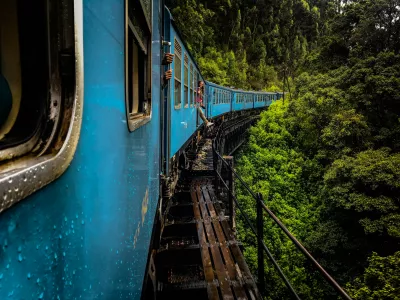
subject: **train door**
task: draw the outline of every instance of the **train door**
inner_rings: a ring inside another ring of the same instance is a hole
[[[170,123],[171,115],[171,107],[170,103],[171,99],[170,95],[170,91],[171,79],[167,85],[163,88],[160,109],[161,107],[161,139],[160,143],[161,147],[161,168],[162,172],[166,177],[169,173],[169,159],[170,155],[169,151],[170,147],[170,143],[171,121]],[[165,6],[163,9],[163,45],[162,50],[161,57],[163,57],[164,53],[171,52],[171,41],[170,22],[171,24],[170,14],[167,8]],[[171,66],[163,66],[162,74],[168,70]]]

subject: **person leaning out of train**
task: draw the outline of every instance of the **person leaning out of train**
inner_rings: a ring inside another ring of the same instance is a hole
[[[203,105],[204,87],[204,83],[203,81],[199,81],[198,83],[197,94],[196,104],[197,110],[201,119],[202,119],[206,126],[209,127],[213,125],[213,123],[207,120],[207,119],[204,114],[204,113],[200,107],[205,108],[204,103]]]
[[[162,83],[163,89],[168,83],[168,82],[172,77],[172,69],[169,69],[164,73]],[[169,53],[165,53],[165,54],[162,61],[162,65],[168,65],[172,63],[173,62],[174,54]]]

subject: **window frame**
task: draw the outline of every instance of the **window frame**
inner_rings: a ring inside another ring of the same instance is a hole
[[[189,87],[188,85],[190,81],[189,74],[189,59],[187,53],[185,53],[184,56],[184,76],[183,74],[184,83],[183,87],[184,97],[183,102],[184,100],[184,108],[188,108],[190,100],[189,99]]]
[[[182,56],[183,52],[182,45],[175,36],[174,41],[174,52],[175,56],[174,61],[174,72],[173,70],[174,76],[174,96],[173,94],[174,100],[174,107],[177,111],[178,110],[182,108],[182,87],[183,89],[182,82]],[[179,71],[180,78],[179,78],[175,75],[177,75],[176,69],[177,71],[176,63],[179,58],[180,64],[180,73]],[[176,95],[178,91],[177,90],[176,85],[177,81],[179,84],[179,103],[177,103],[177,100]],[[179,48],[177,48],[177,45],[179,45]],[[176,51],[179,50],[181,51]]]
[[[58,76],[72,76],[75,80],[66,84],[71,84],[71,93],[63,96],[60,92],[59,86],[61,83],[56,80],[51,81],[48,91],[49,103],[57,103],[66,97],[63,115],[59,114],[60,122],[57,126],[58,132],[51,135],[48,146],[37,155],[27,155],[1,165],[0,178],[0,213],[40,189],[52,182],[63,174],[69,166],[75,153],[79,139],[82,119],[83,99],[84,92],[83,69],[83,7],[82,0],[73,0],[73,7],[69,7],[73,14],[73,33],[69,37],[69,32],[64,37],[72,40],[66,43],[72,42],[73,57],[63,57],[61,46],[55,47],[51,41],[58,33],[48,30],[50,42],[47,46],[49,50],[48,57],[50,63],[49,76],[54,76],[57,72],[61,71]],[[53,8],[60,9],[54,0],[54,6],[49,6],[47,23],[56,24],[61,19],[59,10],[53,11]],[[65,31],[64,25],[59,25]]]
[[[139,5],[135,5],[133,0],[125,0],[125,78],[125,101],[128,130],[132,132],[151,121],[152,115],[152,108],[151,81],[152,67],[151,42],[152,36],[151,11],[141,0]],[[135,43],[138,48],[138,62],[142,64],[138,72],[138,96],[135,101],[134,94],[132,64],[130,64],[132,57],[130,57],[131,51],[130,45]],[[137,102],[138,112],[133,112],[131,108],[136,106],[135,102]]]
[[[189,99],[189,107],[193,107],[193,105],[195,101],[195,94],[194,90],[195,86],[194,75],[194,69],[193,64],[194,63],[190,62],[189,77],[189,82],[190,86],[189,91],[190,96]]]

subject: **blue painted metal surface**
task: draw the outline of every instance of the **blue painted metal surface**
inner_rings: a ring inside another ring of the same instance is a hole
[[[159,123],[160,49],[158,16],[154,18],[152,52],[153,57],[152,92],[153,98],[151,122],[131,133],[127,130],[125,107],[124,66],[124,0],[85,0],[84,4],[85,98],[81,137],[73,162],[62,177],[0,215],[0,233],[0,299],[139,299],[148,255],[149,245],[159,194]],[[159,1],[154,0],[153,15],[159,16]]]
[[[0,127],[4,124],[11,110],[12,104],[12,96],[11,91],[9,85],[7,81],[1,73],[0,74]]]
[[[171,24],[165,28],[169,31],[171,46],[171,52],[175,53],[174,39],[176,39],[182,48],[181,71],[182,76],[181,95],[181,103],[180,108],[175,107],[174,99],[175,89],[174,80],[176,68],[175,65],[175,58],[172,65],[173,71],[173,75],[169,86],[170,112],[171,126],[170,139],[171,137],[169,158],[173,157],[176,153],[197,129],[197,121],[201,124],[201,120],[198,121],[197,110],[195,105],[186,107],[184,105],[184,58],[186,53],[188,56],[188,62],[192,64],[195,71],[200,74],[199,80],[204,80],[199,71],[195,63],[176,30]],[[168,9],[165,14],[169,14]],[[196,87],[197,89],[197,82]]]
[[[210,117],[215,117],[220,115],[231,111],[232,107],[233,91],[229,88],[223,87],[207,81],[206,90],[207,96],[210,108]]]

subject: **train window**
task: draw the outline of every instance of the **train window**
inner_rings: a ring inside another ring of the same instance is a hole
[[[175,49],[175,60],[174,58],[175,67],[174,71],[175,77],[175,82],[174,89],[175,87],[174,102],[175,108],[177,109],[181,108],[181,90],[182,86],[181,84],[182,76],[181,71],[182,73],[181,67],[182,69],[182,60],[181,62],[182,56],[182,48],[178,41],[175,39],[174,45]]]
[[[190,107],[193,107],[193,103],[195,102],[195,97],[194,93],[195,85],[194,76],[193,65],[194,64],[190,63],[190,78],[189,82],[190,88],[190,94],[189,101]],[[190,99],[191,97],[191,101]]]
[[[151,61],[150,57],[151,49],[151,28],[148,19],[148,13],[146,9],[140,5],[136,5],[133,0],[126,0],[127,9],[126,12],[126,23],[125,48],[126,46],[125,57],[126,66],[125,75],[126,99],[128,126],[129,130],[132,131],[150,121],[151,113]]]
[[[196,105],[197,85],[197,76],[198,76],[196,71],[194,69],[193,72],[193,103],[191,105],[192,107],[195,103]]]
[[[74,5],[79,5],[79,1],[67,0],[62,2],[54,0],[40,0],[36,1],[26,0],[1,0],[0,5],[0,196],[0,211],[4,210],[20,200],[56,179],[66,170],[74,154],[80,131],[83,88],[81,50],[82,52],[82,19],[77,15],[81,13],[81,7],[74,9]]]
[[[189,105],[189,86],[188,88],[189,81],[188,64],[188,58],[187,54],[185,54],[184,59],[184,106],[186,109]]]

